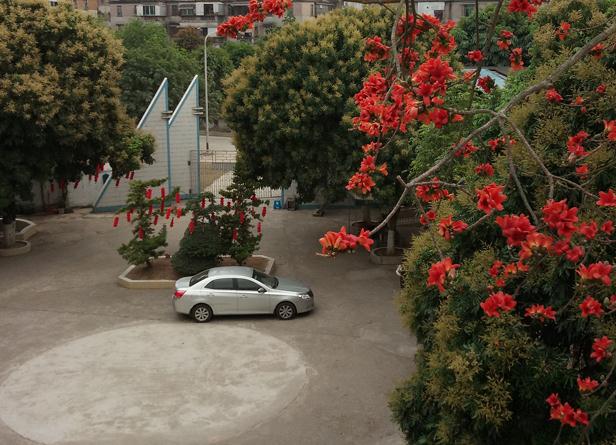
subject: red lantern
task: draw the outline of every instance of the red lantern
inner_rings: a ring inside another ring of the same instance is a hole
[[[135,172],[133,171],[131,171],[129,175],[129,180],[133,180],[134,178],[134,176]]]
[[[160,212],[163,213],[165,209],[165,203],[163,199],[161,202],[160,208]]]
[[[160,191],[161,199],[163,199],[164,201],[165,195],[165,187],[161,187]]]
[[[202,198],[201,203],[201,207],[202,209],[205,208],[205,198],[206,197]]]
[[[220,200],[220,205],[223,206],[224,206],[224,197],[221,197]]]
[[[127,210],[126,216],[127,222],[131,222],[131,218],[132,214],[130,210],[128,212]]]
[[[165,219],[169,219],[171,214],[172,208],[167,208],[166,214],[165,215]]]
[[[181,200],[180,194],[181,193],[177,192],[175,198],[176,203],[178,203],[179,204]]]
[[[78,180],[74,182],[74,189],[76,189],[78,187],[80,180]]]
[[[257,231],[260,236],[262,231],[262,226],[260,221],[257,225]]]
[[[143,240],[144,236],[144,231],[142,227],[139,227],[138,236],[140,240]]]
[[[118,187],[120,183],[120,178],[117,178],[115,182],[115,187]]]
[[[61,190],[65,190],[65,180],[63,179],[61,179],[59,183],[59,186]]]
[[[235,242],[238,238],[238,232],[237,228],[234,228],[233,231],[232,238]]]
[[[97,164],[95,167],[95,175],[98,175],[99,171],[100,173],[101,167],[100,169],[100,164]]]
[[[149,205],[148,215],[151,215],[153,212],[153,205],[151,202]]]
[[[264,216],[265,218],[267,211],[267,207],[265,206],[263,206],[261,214],[263,218]]]
[[[97,182],[99,177],[99,173],[97,172],[96,172],[94,177],[94,181],[95,183]]]
[[[154,219],[153,224],[156,225],[157,225],[159,216],[156,214],[154,217]]]
[[[243,211],[240,211],[239,216],[240,225],[241,224],[243,224],[245,219],[245,215]]]
[[[253,194],[250,199],[253,201],[257,201],[255,200],[257,199],[255,194]]]
[[[229,208],[230,210],[231,206],[231,201],[228,201],[227,204],[227,208]]]
[[[127,172],[125,175],[125,179],[129,179],[130,173],[131,172]]]
[[[119,222],[119,216],[116,215],[113,220],[113,226],[114,228],[118,226]]]
[[[182,214],[182,209],[178,207],[176,210],[176,216],[179,220],[181,218]]]
[[[190,235],[191,234],[194,232],[195,228],[195,224],[194,220],[191,220],[188,227]]]
[[[148,188],[145,193],[146,199],[151,199],[152,197],[152,189]]]
[[[174,225],[174,218],[171,218],[170,227],[173,227]]]

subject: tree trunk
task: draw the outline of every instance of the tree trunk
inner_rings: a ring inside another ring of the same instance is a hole
[[[2,248],[9,248],[15,245],[16,241],[16,227],[15,218],[10,218],[5,216],[2,221],[2,234],[3,232]]]
[[[397,223],[398,213],[396,213],[389,221],[387,225],[388,229],[387,235],[386,254],[391,256],[395,255],[396,251],[395,247],[395,239]]]
[[[362,218],[363,222],[370,222],[371,220],[370,211],[370,207],[366,204],[362,206]]]

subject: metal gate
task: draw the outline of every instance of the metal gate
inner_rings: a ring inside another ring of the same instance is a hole
[[[219,196],[219,191],[226,188],[232,184],[234,171],[236,160],[236,151],[225,151],[213,150],[206,153],[202,151],[200,157],[200,165],[197,169],[197,152],[192,150],[190,166],[192,190],[197,190],[197,171],[199,171],[201,192],[209,192]],[[258,198],[266,199],[279,197],[283,194],[281,189],[273,189],[269,187],[264,187],[254,191]]]

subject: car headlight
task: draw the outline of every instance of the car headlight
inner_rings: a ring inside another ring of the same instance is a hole
[[[307,294],[300,294],[299,297],[300,298],[304,300],[310,300],[312,298],[311,295]]]

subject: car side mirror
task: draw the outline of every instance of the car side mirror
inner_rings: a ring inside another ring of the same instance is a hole
[[[258,290],[258,293],[265,293],[266,291],[267,290],[262,287],[261,286]]]

